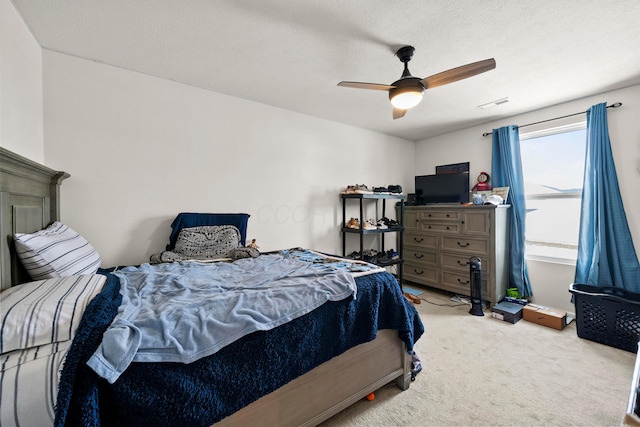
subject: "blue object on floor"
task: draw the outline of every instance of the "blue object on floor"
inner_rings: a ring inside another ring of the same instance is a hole
[[[405,292],[412,295],[419,295],[425,292],[422,292],[424,291],[414,288],[410,287],[405,285],[405,286],[402,287],[403,292]]]

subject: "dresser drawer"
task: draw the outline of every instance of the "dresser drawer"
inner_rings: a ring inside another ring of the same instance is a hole
[[[423,231],[442,233],[447,233],[458,234],[461,230],[460,223],[454,222],[448,223],[426,222],[424,221],[420,223],[420,230]]]
[[[461,273],[445,270],[441,270],[441,283],[448,288],[465,295],[470,295],[470,273]],[[482,294],[484,299],[488,294],[487,279],[483,276],[481,280]]]
[[[411,264],[418,264],[423,265],[438,266],[438,253],[434,251],[422,250],[410,248],[406,248],[403,253],[403,257],[406,262],[411,262]]]
[[[488,239],[472,239],[464,237],[443,237],[442,249],[445,250],[472,254],[481,257],[490,253],[490,243]]]
[[[437,284],[439,277],[439,271],[437,267],[427,267],[407,261],[406,260],[403,269],[403,276],[407,279],[418,283],[431,284]]]
[[[421,220],[451,220],[456,221],[460,220],[461,212],[458,210],[447,210],[433,209],[435,210],[423,211],[419,212],[418,219]]]
[[[423,234],[415,233],[405,233],[403,241],[405,245],[410,246],[424,248],[436,249],[438,246],[438,236],[432,235]]]
[[[456,254],[450,253],[440,253],[440,266],[445,268],[470,272],[470,262],[469,260],[471,256],[467,255]],[[483,275],[489,274],[492,270],[492,261],[489,259],[481,257],[481,264]]]

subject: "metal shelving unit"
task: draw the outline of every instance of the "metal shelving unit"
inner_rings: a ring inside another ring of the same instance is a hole
[[[401,194],[341,194],[343,219],[342,230],[342,248],[343,256],[346,256],[346,236],[349,234],[355,234],[359,235],[360,258],[361,260],[364,246],[364,235],[380,235],[380,246],[382,251],[384,251],[385,245],[385,235],[388,233],[396,233],[398,240],[398,251],[399,259],[384,263],[376,264],[384,267],[397,265],[397,275],[398,283],[402,286],[403,272],[403,239],[404,227],[403,223],[404,211],[404,202],[405,196]],[[365,201],[382,201],[382,217],[386,216],[386,200],[400,201],[399,208],[399,218],[397,219],[399,226],[386,229],[363,229],[364,217],[364,205]],[[346,226],[347,220],[346,216],[347,200],[359,200],[359,214],[360,228],[351,228]]]

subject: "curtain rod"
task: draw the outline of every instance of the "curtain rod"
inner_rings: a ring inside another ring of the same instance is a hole
[[[520,128],[551,121],[578,115],[587,113],[586,112],[586,111],[583,112],[575,113],[563,116],[553,118],[545,120],[518,126]],[[617,102],[615,103],[607,106],[606,108],[618,108],[622,106],[622,102]],[[487,136],[492,135],[492,132],[487,132],[482,134],[483,138]]]

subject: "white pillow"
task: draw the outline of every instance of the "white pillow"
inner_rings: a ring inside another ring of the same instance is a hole
[[[94,274],[100,266],[100,257],[96,250],[79,234],[67,226],[57,221],[45,229],[31,234],[15,233],[15,243],[17,255],[33,280],[38,280],[80,274]]]
[[[24,349],[50,343],[60,342],[72,339],[76,331],[86,307],[89,303],[102,289],[107,276],[101,275],[79,275],[32,282],[12,287],[0,293],[0,303],[2,310],[0,317],[0,354],[19,349]]]

